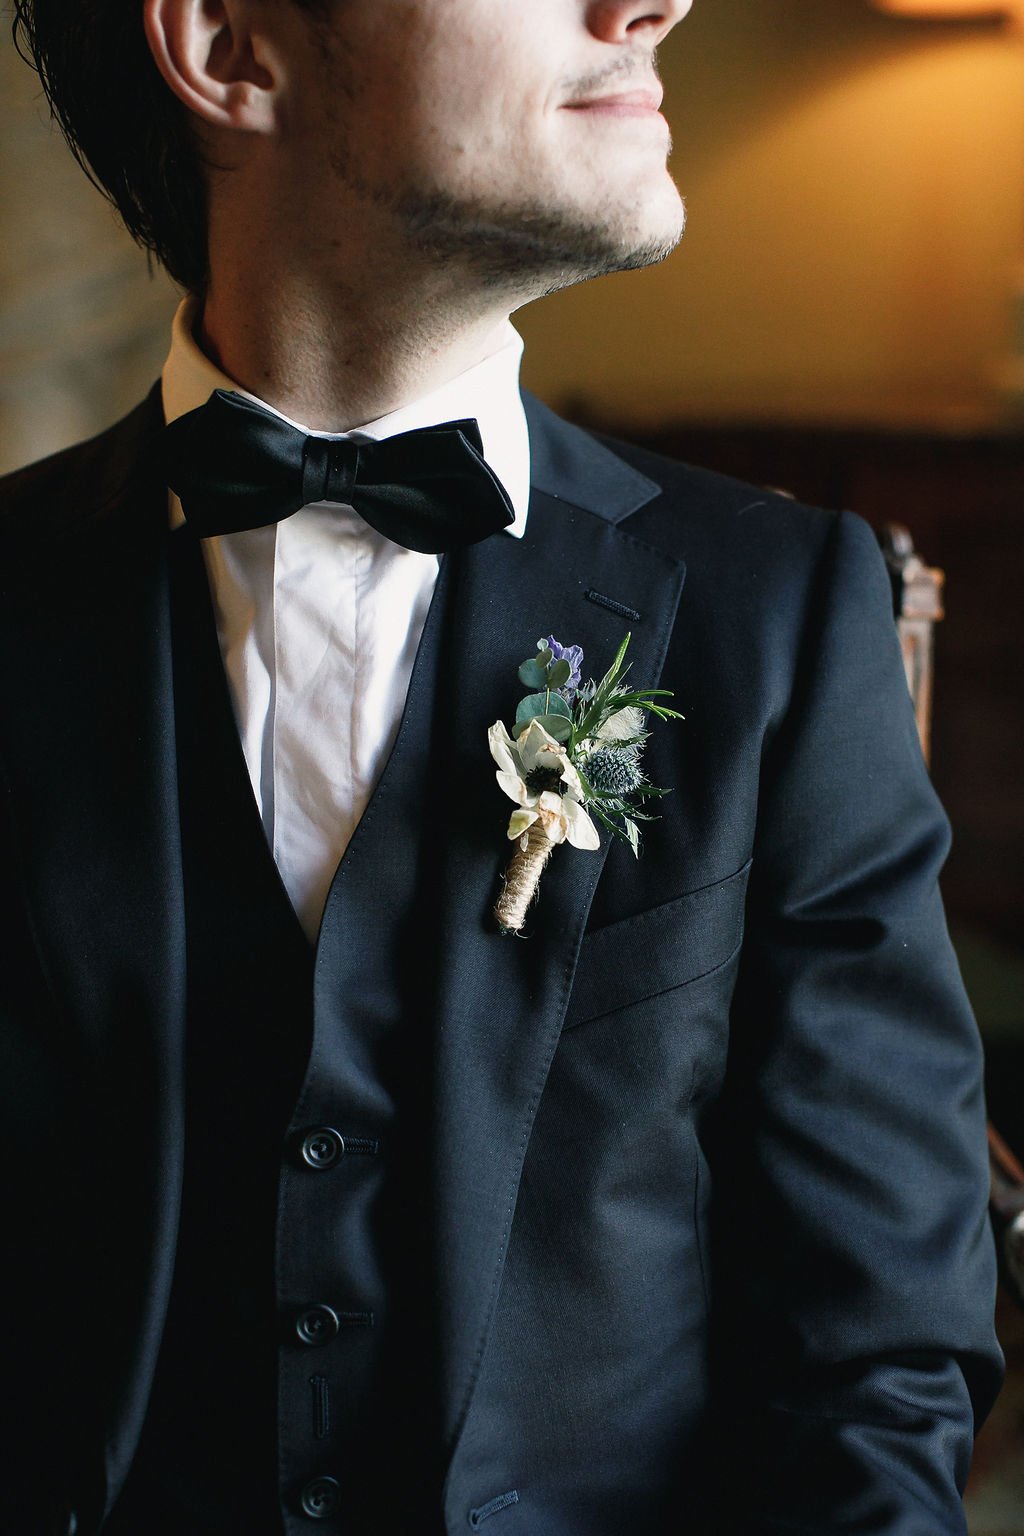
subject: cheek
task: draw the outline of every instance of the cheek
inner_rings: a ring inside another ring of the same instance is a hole
[[[559,73],[554,64],[549,27],[531,26],[502,0],[469,0],[470,18],[465,0],[436,0],[436,4],[398,5],[388,28],[375,26],[372,35],[347,40],[344,56],[335,61],[327,85],[333,136],[346,156],[353,157],[367,178],[397,185],[411,182],[443,184],[468,195],[485,196],[501,183],[510,191],[540,173],[547,154]],[[451,26],[438,25],[439,14],[452,12]]]
[[[419,38],[403,74],[409,105],[419,129],[419,137],[462,157],[501,145],[514,154],[524,138],[534,144],[543,132],[549,96],[553,95],[551,61],[539,50],[535,28],[530,36],[519,19],[496,0],[487,0],[487,10],[480,13],[476,26],[462,30],[458,46],[434,33]]]

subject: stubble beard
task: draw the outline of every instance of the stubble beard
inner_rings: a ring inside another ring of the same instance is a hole
[[[598,276],[650,267],[663,261],[677,246],[685,228],[685,209],[680,199],[676,218],[659,231],[616,229],[613,221],[589,217],[579,210],[555,206],[542,200],[499,203],[459,196],[445,189],[399,188],[369,183],[344,150],[337,150],[329,162],[334,176],[348,194],[387,213],[387,224],[398,231],[412,258],[435,271],[450,273],[454,284],[486,293],[489,299],[502,294],[514,306]]]
[[[685,212],[681,203],[677,222],[669,230],[639,234],[623,232],[573,210],[554,208],[543,203],[496,205],[468,202],[440,193],[429,195],[410,193],[396,201],[396,211],[412,248],[431,263],[444,264],[491,292],[500,291],[524,301],[600,276],[649,267],[660,263],[677,247],[685,226]]]

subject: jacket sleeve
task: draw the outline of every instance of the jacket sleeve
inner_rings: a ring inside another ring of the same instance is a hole
[[[723,1462],[721,1530],[740,1536],[854,1533],[937,1536],[966,1530],[961,1502],[975,1427],[998,1391],[1002,1362],[993,1332],[994,1258],[986,1211],[988,1185],[979,1039],[945,927],[936,880],[950,839],[921,757],[892,619],[888,580],[872,534],[862,520],[846,513],[835,523],[803,639],[791,705],[764,758],[744,950],[734,1006],[726,1091],[717,1131],[715,1204]]]

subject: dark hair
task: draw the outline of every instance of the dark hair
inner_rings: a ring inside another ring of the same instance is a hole
[[[13,32],[17,52],[37,70],[52,113],[79,165],[118,210],[131,236],[161,262],[174,279],[187,289],[202,293],[208,278],[207,187],[200,147],[184,106],[166,84],[154,62],[143,30],[142,0],[15,0]],[[295,0],[300,7],[318,17],[325,11],[325,0]]]
[[[184,108],[159,74],[145,37],[140,0],[14,0],[14,43],[22,57],[37,70],[52,113],[78,163],[118,210],[130,234],[164,265],[173,278],[188,289],[201,293],[207,281],[207,215],[205,182],[199,149]]]

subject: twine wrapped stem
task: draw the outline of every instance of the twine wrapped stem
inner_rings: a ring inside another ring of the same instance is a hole
[[[519,846],[506,871],[502,894],[494,909],[494,916],[503,933],[519,933],[524,926],[527,910],[536,895],[541,875],[555,845],[548,837],[539,821],[532,824],[524,834],[526,847]]]

